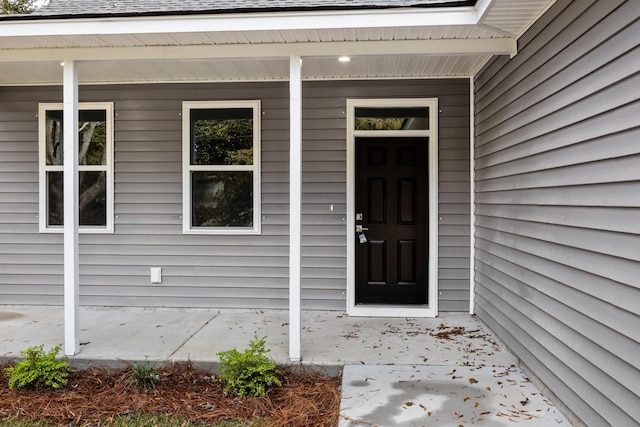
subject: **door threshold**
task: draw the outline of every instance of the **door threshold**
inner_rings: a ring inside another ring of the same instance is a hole
[[[351,307],[348,311],[348,316],[359,317],[437,317],[437,310],[435,307],[427,305],[394,305],[372,304],[360,304]]]

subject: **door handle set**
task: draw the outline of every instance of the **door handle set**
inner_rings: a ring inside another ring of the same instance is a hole
[[[368,240],[364,233],[364,231],[368,231],[369,229],[364,227],[360,224],[359,224],[357,225],[356,226],[356,230],[355,230],[358,235],[359,242],[362,244],[366,243]],[[361,221],[364,219],[362,213],[356,213],[356,221]]]
[[[368,240],[364,233],[364,231],[368,231],[368,228],[366,228],[361,225],[356,225],[356,232],[358,235],[359,242],[362,244],[366,243]]]

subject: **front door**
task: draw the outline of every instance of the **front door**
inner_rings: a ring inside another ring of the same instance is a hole
[[[355,141],[356,165],[356,229],[362,228],[362,232],[356,232],[355,255],[356,259],[355,278],[355,304],[388,304],[393,305],[428,304],[427,291],[428,263],[428,205],[428,137],[357,137]]]

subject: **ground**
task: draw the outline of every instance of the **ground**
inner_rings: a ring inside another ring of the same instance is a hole
[[[67,387],[61,391],[33,390],[10,390],[7,385],[8,377],[2,368],[0,375],[0,420],[4,417],[17,417],[28,419],[48,420],[63,424],[72,422],[81,425],[111,418],[117,415],[154,414],[169,414],[200,421],[236,420],[261,421],[259,426],[334,426],[338,424],[340,399],[340,378],[327,376],[310,370],[296,372],[285,368],[282,378],[283,386],[269,391],[265,397],[242,399],[222,396],[223,384],[209,371],[197,368],[188,363],[180,363],[158,369],[160,379],[154,389],[143,389],[133,380],[131,367],[116,369],[92,368],[74,371],[70,376]]]

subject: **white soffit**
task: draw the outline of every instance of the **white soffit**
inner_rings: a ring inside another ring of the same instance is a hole
[[[513,35],[519,37],[550,7],[554,4],[556,0],[492,0],[488,6],[485,14],[481,22],[485,26],[499,30]]]
[[[288,60],[276,58],[268,59],[255,59],[179,60],[112,61],[82,62],[78,64],[79,80],[81,84],[95,84],[149,82],[258,81],[275,80],[288,81]],[[464,55],[460,56],[440,55],[370,55],[355,57],[348,63],[342,63],[333,58],[304,58],[303,63],[303,80],[448,77],[470,77],[489,59],[490,55]],[[31,62],[29,63],[0,63],[0,85],[59,85],[62,81],[62,68],[58,62]]]

